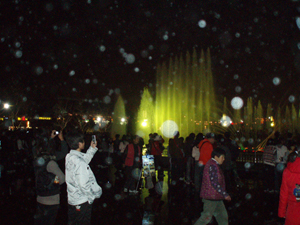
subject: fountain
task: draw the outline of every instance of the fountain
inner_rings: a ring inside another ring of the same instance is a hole
[[[178,57],[172,58],[167,62],[157,65],[155,102],[148,89],[144,90],[138,115],[137,131],[147,140],[149,133],[157,132],[167,138],[173,137],[175,131],[179,131],[181,137],[186,137],[191,133],[206,133],[210,131],[217,133],[222,133],[229,131],[237,136],[246,140],[251,139],[258,139],[258,133],[268,131],[268,132],[276,130],[283,132],[287,130],[294,132],[299,129],[300,123],[299,119],[300,115],[292,104],[291,108],[286,105],[284,115],[281,111],[282,107],[279,105],[275,111],[270,103],[264,109],[262,103],[258,100],[250,98],[244,99],[245,105],[241,108],[236,109],[228,105],[226,97],[224,99],[223,108],[219,103],[215,94],[209,48],[205,54],[203,50],[201,51],[200,58],[195,49],[191,55],[188,51],[184,58],[182,54]],[[227,118],[231,119],[226,122],[226,126],[219,121]],[[232,121],[233,126],[230,125]],[[285,119],[282,119],[283,115]]]
[[[114,107],[113,120],[111,131],[112,138],[113,137],[117,134],[123,135],[126,134],[127,122],[127,120],[125,110],[125,105],[123,99],[121,95],[120,96],[119,94],[118,99]]]
[[[149,88],[144,88],[144,89],[138,113],[137,124],[137,128],[136,126],[137,131],[136,134],[144,138],[145,143],[148,143],[149,138],[148,134],[155,132],[154,129],[154,105],[154,101],[148,89]]]
[[[196,50],[194,49],[192,56],[187,51],[185,58],[181,55],[178,57],[169,60],[168,67],[165,62],[157,67],[156,93],[156,97],[151,114],[151,107],[145,107],[141,105],[151,105],[147,99],[151,98],[150,93],[144,91],[138,116],[139,123],[137,129],[141,130],[140,124],[147,120],[151,126],[147,131],[144,129],[147,133],[153,132],[157,132],[165,137],[169,138],[173,136],[174,129],[178,129],[183,137],[187,136],[192,132],[196,133],[201,132],[205,133],[212,129],[213,122],[221,118],[222,112],[217,117],[216,104],[216,98],[214,90],[213,79],[211,68],[210,50],[208,49],[205,57],[203,49],[199,60]]]

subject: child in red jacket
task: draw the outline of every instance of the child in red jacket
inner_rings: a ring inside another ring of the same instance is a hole
[[[290,154],[287,166],[283,173],[282,182],[280,192],[280,199],[279,203],[278,216],[282,218],[285,218],[285,225],[300,225],[300,218],[299,214],[300,210],[300,201],[297,201],[296,197],[294,194],[294,190],[296,186],[296,185],[300,183],[300,154],[296,151]]]

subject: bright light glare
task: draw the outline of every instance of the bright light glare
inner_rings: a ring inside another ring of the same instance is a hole
[[[101,118],[99,117],[97,117],[97,121],[100,122],[101,120]]]
[[[145,120],[143,123],[142,121],[142,126],[145,127],[147,126],[147,122]]]
[[[5,103],[4,106],[5,109],[7,109],[11,106],[7,103]]]
[[[177,131],[178,133],[178,126],[175,121],[170,120],[166,120],[168,121],[165,121],[162,125],[161,129],[164,136],[168,138],[173,138],[176,133]]]
[[[229,117],[224,114],[221,119],[220,122],[223,127],[229,127],[231,123],[231,121],[230,117]]]
[[[125,122],[125,118],[121,118],[121,122]]]

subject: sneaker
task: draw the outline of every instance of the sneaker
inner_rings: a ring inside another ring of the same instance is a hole
[[[124,192],[128,192],[128,189],[126,188],[124,188]]]

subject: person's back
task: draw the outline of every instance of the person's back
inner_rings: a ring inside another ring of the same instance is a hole
[[[181,155],[180,142],[178,138],[173,138],[175,139],[170,139],[169,142],[169,153],[171,158],[174,159],[178,159],[182,158]]]
[[[48,224],[46,225],[54,224],[59,207],[60,201],[60,185],[65,182],[65,176],[61,170],[56,162],[56,158],[54,155],[54,150],[49,143],[52,141],[49,139],[49,135],[45,129],[40,129],[38,134],[37,143],[33,150],[35,156],[33,164],[34,166],[37,201],[37,212],[35,216],[35,224]]]

